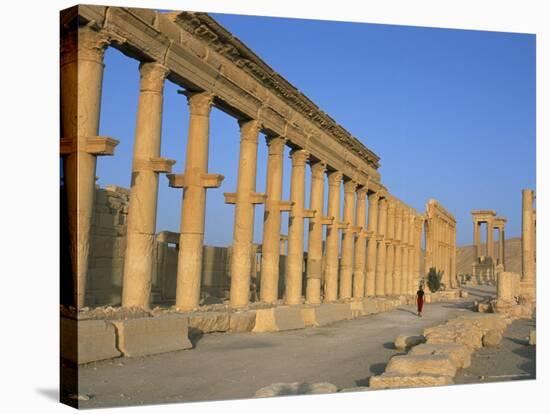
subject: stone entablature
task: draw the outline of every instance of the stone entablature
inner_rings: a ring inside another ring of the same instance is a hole
[[[473,275],[484,282],[496,283],[497,272],[504,271],[505,241],[504,231],[507,220],[503,217],[498,216],[495,210],[472,210],[472,215],[474,227],[474,252]],[[486,242],[485,251],[482,252],[480,237],[480,225],[486,223]],[[498,229],[499,233],[497,255],[494,251],[494,242],[493,233],[494,229]]]
[[[282,136],[301,148],[308,150],[312,156],[325,162],[359,183],[364,183],[370,179],[372,189],[379,187],[380,174],[376,171],[379,165],[379,157],[367,148],[271,68],[249,49],[206,14],[185,12],[164,13],[144,9],[78,5],[78,16],[107,37],[111,46],[136,59],[158,61],[168,69],[167,79],[190,90],[204,90],[215,94],[214,106],[238,118],[261,119],[262,129],[267,135]]]

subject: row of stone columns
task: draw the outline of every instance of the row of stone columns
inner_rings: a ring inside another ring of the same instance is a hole
[[[420,245],[415,245],[415,215],[411,209],[381,191],[375,191],[347,177],[301,148],[293,148],[291,154],[290,201],[282,201],[283,157],[286,139],[278,136],[267,136],[268,152],[266,194],[256,192],[256,175],[258,139],[263,124],[257,119],[239,120],[240,134],[239,162],[236,193],[224,193],[226,203],[235,205],[232,251],[230,301],[231,307],[240,308],[249,303],[253,239],[254,205],[265,203],[260,300],[269,303],[277,301],[279,270],[281,212],[289,212],[288,245],[285,274],[285,303],[301,304],[304,248],[304,220],[309,218],[309,231],[305,301],[313,304],[375,295],[412,294],[412,280],[420,255]],[[90,230],[95,182],[96,155],[112,155],[117,141],[107,137],[98,137],[101,89],[104,51],[110,41],[103,34],[85,26],[66,39],[62,53],[61,77],[62,93],[62,148],[68,202],[71,255],[75,285],[75,304],[82,308],[84,301]],[[135,134],[122,296],[122,306],[149,307],[153,270],[159,173],[170,173],[174,161],[160,156],[164,83],[169,71],[161,62],[141,62],[140,67],[140,88]],[[176,292],[176,308],[183,310],[197,309],[200,298],[206,200],[206,189],[219,187],[225,177],[208,172],[209,129],[210,113],[215,96],[208,91],[186,91],[189,109],[189,127],[184,174],[168,174],[169,186],[182,189],[182,198]],[[308,163],[311,169],[310,206],[305,208],[305,170]],[[323,212],[325,173],[328,180],[328,209],[326,217]],[[340,204],[342,185],[344,189],[344,203],[341,215]],[[323,253],[323,226],[326,226],[326,244]]]

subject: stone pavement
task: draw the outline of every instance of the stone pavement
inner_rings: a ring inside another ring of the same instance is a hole
[[[206,335],[196,341],[194,349],[174,352],[147,357],[125,358],[93,363],[81,367],[79,375],[80,393],[90,396],[89,400],[80,402],[82,408],[176,402],[201,401],[252,397],[258,389],[276,382],[330,382],[341,388],[367,386],[370,376],[382,373],[391,356],[401,353],[392,346],[395,339],[399,334],[421,334],[424,328],[442,323],[453,317],[469,312],[472,299],[477,297],[472,295],[469,299],[451,303],[427,304],[423,318],[416,317],[414,306],[402,306],[392,311],[336,323],[327,326],[274,333],[215,333]]]

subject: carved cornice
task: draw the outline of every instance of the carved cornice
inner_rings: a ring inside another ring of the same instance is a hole
[[[204,43],[210,48],[231,61],[285,101],[289,106],[310,120],[320,129],[328,133],[353,153],[366,160],[376,170],[379,166],[379,157],[373,152],[368,149],[357,139],[337,123],[297,89],[270,67],[245,45],[206,13],[182,12],[171,16],[174,22],[187,32]]]

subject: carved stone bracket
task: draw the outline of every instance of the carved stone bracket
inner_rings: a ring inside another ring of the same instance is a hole
[[[78,146],[78,139],[73,137],[67,138],[62,138],[60,141],[60,154],[63,156],[71,154],[79,151],[98,156],[107,155],[114,155],[114,149],[119,143],[119,141],[112,138],[103,136],[94,136],[92,137],[85,137],[85,143],[84,147]]]
[[[204,188],[216,188],[220,187],[222,182],[225,177],[220,174],[201,173],[198,175],[198,179],[193,177],[189,177],[188,174],[168,174],[167,177],[169,181],[169,186],[172,188],[186,188],[190,185],[196,185],[200,186]]]
[[[174,160],[162,157],[153,157],[149,159],[139,159],[134,161],[133,169],[136,171],[151,171],[161,173],[171,173],[172,167],[176,161]]]
[[[249,196],[247,201],[253,204],[264,204],[268,196],[264,193],[251,192]],[[236,204],[237,202],[237,193],[232,192],[234,193],[224,193],[225,203],[228,204]]]
[[[321,217],[321,224],[324,225],[332,225],[334,221],[334,217],[332,216],[325,216]]]

